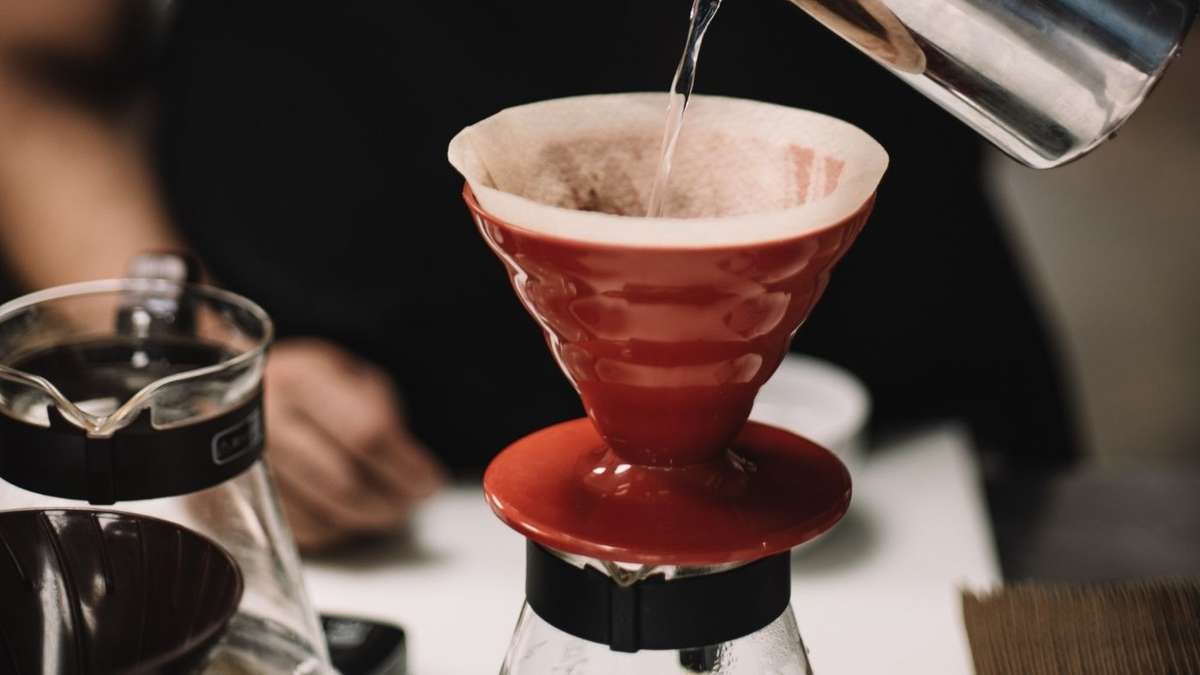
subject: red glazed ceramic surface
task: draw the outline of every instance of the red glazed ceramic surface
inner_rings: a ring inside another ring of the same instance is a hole
[[[860,232],[873,205],[873,196],[847,219],[795,237],[735,246],[699,248],[614,246],[555,238],[499,221],[483,211],[467,186],[463,195],[485,239],[505,264],[520,300],[543,328],[551,352],[579,392],[594,427],[577,421],[543,430],[509,447],[490,467],[484,485],[494,509],[507,523],[540,543],[571,552],[633,562],[710,563],[752,559],[797,545],[828,528],[844,513],[849,497],[849,479],[839,462],[827,452],[793,434],[745,423],[758,390],[779,365],[795,332],[821,297],[833,268]],[[631,480],[611,479],[622,465]]]
[[[701,565],[748,561],[787,550],[831,528],[844,514],[850,502],[851,484],[846,469],[832,453],[794,434],[754,422],[747,423],[730,450],[701,463],[672,468],[631,464],[612,454],[587,419],[577,419],[541,430],[511,445],[490,464],[483,483],[491,507],[503,521],[533,541],[559,550],[601,559],[644,564]]]
[[[796,330],[813,309],[829,280],[830,273],[862,228],[873,202],[868,200],[850,219],[798,237],[738,247],[686,249],[606,246],[552,238],[497,221],[483,212],[468,189],[464,195],[486,240],[505,263],[519,299],[541,325],[555,358],[581,395],[586,410],[604,439],[620,458],[639,465],[676,466],[705,461],[726,448],[746,421],[758,390],[779,365]]]

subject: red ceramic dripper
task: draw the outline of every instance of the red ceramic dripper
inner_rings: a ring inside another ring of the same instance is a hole
[[[569,553],[632,563],[690,565],[748,561],[789,549],[830,528],[844,513],[850,500],[850,476],[833,454],[789,432],[746,421],[757,393],[787,353],[791,338],[819,300],[833,269],[860,232],[874,203],[874,189],[887,158],[878,148],[876,177],[851,206],[822,211],[836,218],[813,225],[811,213],[780,211],[775,219],[799,218],[794,230],[773,221],[770,235],[697,245],[668,237],[663,242],[623,241],[611,232],[583,233],[545,226],[546,218],[574,219],[572,212],[529,202],[509,211],[534,213],[527,223],[508,221],[482,207],[469,180],[463,195],[484,238],[505,264],[521,302],[543,328],[551,352],[580,394],[589,417],[548,428],[515,442],[492,462],[483,482],[490,504],[502,520],[535,542]],[[795,146],[783,150],[797,159],[798,190],[810,191],[812,164],[824,164],[824,198],[835,192],[846,161],[818,148]],[[854,129],[873,150],[879,146]]]

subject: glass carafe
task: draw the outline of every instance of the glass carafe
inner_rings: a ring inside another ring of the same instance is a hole
[[[269,317],[254,303],[220,289],[160,279],[122,279],[75,284],[34,293],[0,306],[0,509],[80,507],[115,503],[114,510],[145,514],[177,522],[216,541],[234,557],[245,579],[245,594],[226,635],[211,653],[205,670],[222,673],[318,673],[330,671],[322,634],[304,588],[297,551],[277,503],[262,452],[264,439],[261,399],[264,359],[273,331]],[[148,559],[146,564],[172,564]]]
[[[811,675],[808,660],[790,604],[790,569],[787,552],[751,563],[713,566],[634,565],[611,562],[550,550],[531,543],[528,550],[526,587],[527,597],[500,673],[504,675],[538,675],[568,671],[574,675],[659,675],[707,673],[733,675]]]

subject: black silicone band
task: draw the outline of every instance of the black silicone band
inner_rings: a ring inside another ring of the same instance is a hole
[[[691,649],[731,641],[764,628],[781,615],[790,601],[790,553],[777,554],[724,572],[666,580],[661,574],[628,586],[620,586],[607,575],[590,567],[578,568],[531,541],[527,548],[526,591],[528,604],[545,622],[578,638],[610,646],[615,651]]]
[[[261,457],[265,443],[260,390],[252,398],[221,416],[161,431],[150,426],[150,409],[144,410],[134,422],[107,438],[89,437],[84,430],[66,420],[53,405],[49,409],[50,428],[34,425],[0,414],[0,478],[27,490],[54,497],[84,500],[98,505],[187,494],[219,484],[243,472]]]

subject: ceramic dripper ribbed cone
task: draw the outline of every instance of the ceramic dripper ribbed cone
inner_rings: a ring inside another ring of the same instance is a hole
[[[450,159],[467,179],[485,237],[510,270],[517,295],[544,330],[556,360],[579,391],[592,421],[616,455],[633,464],[676,466],[703,461],[727,447],[745,423],[755,395],[786,353],[793,333],[813,309],[834,267],[862,227],[888,159],[879,144],[853,126],[819,114],[744,100],[698,96],[692,101],[672,172],[665,219],[642,218],[657,161],[654,142],[661,123],[663,96],[633,94],[556,100],[509,109],[462,131],[450,145]]]
[[[749,672],[808,673],[807,659],[790,611],[789,549],[830,528],[845,513],[850,497],[849,473],[828,451],[783,430],[746,421],[758,390],[773,373],[828,283],[829,275],[864,225],[888,159],[879,144],[849,124],[813,113],[743,100],[695,97],[674,162],[664,218],[643,218],[656,164],[664,97],[636,94],[555,100],[509,109],[462,131],[450,144],[450,160],[468,181],[463,194],[485,239],[508,269],[516,295],[542,328],[553,356],[581,395],[589,418],[555,425],[515,442],[492,462],[484,478],[485,493],[498,517],[529,538],[525,608],[501,671],[505,675],[570,671],[580,673]]]

